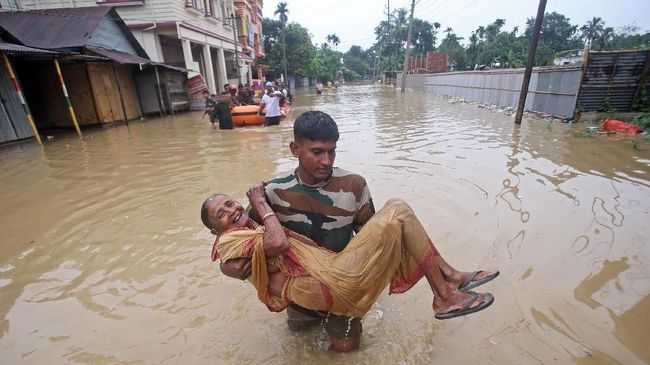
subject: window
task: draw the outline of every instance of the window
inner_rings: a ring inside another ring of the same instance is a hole
[[[207,1],[206,12],[206,16],[216,17],[217,16],[215,12],[216,9],[215,4],[215,0],[205,0]]]
[[[1,2],[0,4],[0,8],[5,8],[11,10],[17,10],[21,9],[21,7],[19,1],[20,0],[6,0],[7,3],[6,7],[2,6]]]
[[[218,18],[218,6],[215,4],[220,0],[186,0],[185,3],[186,8],[191,8],[201,12],[207,17],[211,17]],[[110,1],[124,1],[122,0],[107,0]]]
[[[97,0],[96,3],[99,4],[108,4],[111,6],[119,7],[120,6],[131,6],[144,5],[144,0]]]
[[[199,11],[203,12],[205,8],[205,0],[186,0],[186,7],[195,9]]]
[[[220,4],[221,16],[222,20],[224,23],[225,24],[227,20],[225,19],[230,15],[226,13],[225,0],[219,0]]]

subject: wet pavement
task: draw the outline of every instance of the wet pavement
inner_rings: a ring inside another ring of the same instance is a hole
[[[576,133],[582,127],[528,117],[519,129],[506,114],[410,92],[404,97],[388,86],[347,86],[320,96],[304,92],[297,97],[293,116],[310,109],[324,110],[336,118],[341,132],[336,165],[366,176],[377,207],[393,196],[409,201],[443,254],[460,269],[500,268],[500,279],[484,287],[496,295],[496,303],[485,312],[446,322],[433,319],[430,291],[424,281],[404,295],[383,296],[364,320],[362,350],[349,355],[322,352],[319,329],[297,335],[288,331],[284,314],[269,313],[258,301],[251,285],[224,277],[209,259],[212,237],[200,223],[199,205],[208,194],[222,190],[242,199],[250,184],[291,169],[296,163],[287,149],[291,138],[291,120],[270,128],[250,128],[227,131],[212,130],[198,112],[87,132],[82,142],[70,133],[41,148],[29,143],[0,149],[0,185],[2,241],[0,248],[0,359],[2,364],[300,364],[469,364],[650,364],[650,143],[617,137],[586,138]]]

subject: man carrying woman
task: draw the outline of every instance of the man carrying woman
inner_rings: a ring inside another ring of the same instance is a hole
[[[294,140],[289,148],[299,161],[298,168],[288,175],[271,180],[264,189],[260,184],[249,191],[250,204],[260,226],[247,216],[241,204],[222,194],[214,195],[204,202],[201,212],[203,222],[217,236],[212,259],[220,258],[222,271],[230,277],[249,278],[258,291],[258,296],[271,310],[278,311],[288,307],[290,328],[297,329],[299,323],[316,323],[329,312],[328,328],[333,351],[350,351],[359,347],[361,328],[359,318],[366,313],[385,287],[389,285],[391,293],[403,293],[423,277],[427,279],[434,295],[432,306],[437,319],[446,319],[473,313],[489,306],[494,300],[492,295],[475,293],[469,290],[495,278],[499,272],[478,271],[471,273],[458,271],[445,261],[428,237],[422,225],[408,205],[401,200],[390,200],[376,215],[365,178],[333,166],[339,130],[330,116],[320,111],[305,112],[294,122]]]

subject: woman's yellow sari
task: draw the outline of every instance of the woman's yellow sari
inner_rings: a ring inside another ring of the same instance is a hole
[[[361,317],[367,313],[385,288],[390,284],[390,293],[402,293],[412,287],[432,266],[433,257],[437,254],[423,228],[408,205],[398,200],[391,200],[378,212],[350,242],[342,252],[336,253],[316,245],[313,241],[292,231],[286,230],[289,243],[289,250],[278,257],[266,258],[263,245],[264,227],[240,229],[227,232],[221,235],[213,245],[212,260],[220,258],[222,262],[238,258],[252,258],[252,273],[249,279],[257,290],[258,297],[271,311],[282,311],[290,301],[309,309],[324,310],[338,315]],[[278,268],[288,278],[281,298],[269,294],[269,266]],[[297,289],[306,287],[302,281],[315,279],[320,283],[322,291],[318,293],[316,288],[307,292]],[[314,304],[314,297],[321,298],[325,304]]]

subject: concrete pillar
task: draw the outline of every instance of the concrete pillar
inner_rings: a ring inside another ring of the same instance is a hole
[[[203,55],[205,66],[204,68],[206,75],[204,75],[209,91],[212,94],[217,93],[215,82],[214,68],[213,66],[210,48],[210,46],[204,43],[203,48]]]
[[[182,45],[183,53],[185,64],[185,68],[193,71],[198,72],[198,70],[195,70],[194,60],[193,60],[190,41],[185,39],[181,39]]]
[[[218,74],[217,72],[218,79],[218,83],[219,91],[223,91],[223,86],[228,83],[225,58],[224,52],[223,48],[217,48],[217,66]]]

